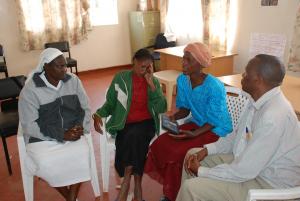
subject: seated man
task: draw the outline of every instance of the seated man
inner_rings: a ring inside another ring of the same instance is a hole
[[[262,54],[251,59],[247,66],[241,82],[243,90],[250,94],[250,101],[244,113],[236,130],[231,134],[224,138],[220,138],[217,142],[206,145],[203,149],[196,149],[190,150],[185,159],[182,177],[182,185],[176,200],[179,201],[190,200],[203,200],[222,201],[226,200],[235,201],[245,200],[249,189],[280,188],[294,187],[300,185],[300,131],[295,113],[292,107],[281,91],[280,86],[283,80],[285,73],[285,67],[276,57]]]
[[[90,156],[88,143],[83,134],[89,133],[90,125],[90,111],[87,97],[80,81],[75,75],[66,73],[66,62],[62,52],[54,48],[48,48],[42,52],[40,61],[36,70],[30,74],[24,87],[20,94],[19,107],[19,113],[21,125],[23,129],[27,152],[29,157],[26,160],[26,167],[35,175],[48,182],[50,186],[55,187],[62,195],[66,201],[75,201],[82,182],[90,180]]]

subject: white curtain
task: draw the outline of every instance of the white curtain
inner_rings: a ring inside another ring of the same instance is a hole
[[[231,51],[234,41],[236,32],[237,10],[237,0],[168,0],[162,0],[165,6],[167,5],[167,9],[164,7],[163,11],[167,11],[165,23],[165,34],[170,35],[175,35],[177,39],[177,44],[182,45],[196,41],[202,42],[210,46],[211,49],[215,51]],[[160,12],[163,17],[165,12]]]
[[[82,40],[87,38],[88,31],[90,28],[90,23],[88,10],[89,8],[89,0],[16,0],[17,6],[19,24],[21,43],[22,49],[26,51],[39,49],[43,49],[45,42],[54,42],[67,40],[73,44],[77,44]]]
[[[168,6],[169,0],[159,0],[159,4],[160,16],[160,20],[161,24],[160,22],[161,32],[164,33],[165,33],[165,26],[166,28],[165,24],[168,8]]]
[[[210,45],[212,50],[221,51],[225,51],[232,48],[230,46],[228,49],[228,44],[228,40],[232,34],[232,29],[234,25],[233,20],[237,20],[231,17],[233,13],[231,9],[232,9],[232,0],[202,0],[203,11],[204,25],[205,29],[204,30],[204,42]]]
[[[169,0],[168,5],[167,14],[165,22],[165,35],[175,35],[177,40],[177,45],[183,45],[192,42],[198,41],[203,42],[203,21],[201,5],[201,0]]]

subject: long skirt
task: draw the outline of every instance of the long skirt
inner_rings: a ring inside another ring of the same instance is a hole
[[[217,135],[209,131],[205,133],[194,138],[189,139],[179,140],[173,138],[166,133],[159,136],[151,145],[149,149],[148,156],[145,166],[144,172],[150,176],[153,179],[157,181],[163,185],[163,191],[164,195],[172,201],[175,200],[180,187],[181,181],[181,176],[183,165],[184,158],[186,154],[189,149],[197,147],[201,147],[205,144],[214,142],[218,139]],[[190,130],[199,128],[196,124],[192,123],[188,123],[180,126],[181,129]]]
[[[124,172],[126,167],[131,166],[133,167],[133,172],[131,173],[142,176],[143,174],[144,166],[146,159],[147,154],[150,141],[154,137],[155,133],[154,119],[144,120],[144,121],[126,124],[122,130],[118,131],[115,143],[116,147],[115,162],[115,168],[120,177],[124,177]]]
[[[79,140],[73,142],[69,141],[64,143],[59,143],[55,141],[46,141],[31,143],[26,145],[26,149],[28,154],[28,157],[25,164],[28,171],[33,174],[39,177],[48,182],[50,186],[54,187],[58,187],[67,186],[78,183],[87,181],[91,179],[90,166],[90,152],[88,143],[86,137],[82,136]]]

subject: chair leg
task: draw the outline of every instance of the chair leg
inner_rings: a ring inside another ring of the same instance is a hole
[[[103,156],[103,160],[100,160],[104,162],[103,164],[102,162],[102,172],[103,188],[103,192],[108,192],[109,182],[110,166],[110,153],[107,154],[109,155]]]
[[[103,188],[103,192],[108,192],[109,181],[110,163],[110,151],[111,151],[109,146],[107,143],[105,134],[100,136],[100,148],[101,160],[102,178]]]
[[[9,155],[7,147],[6,138],[2,136],[3,149],[4,149],[6,161],[8,169],[9,175],[12,175],[12,171],[11,166]]]
[[[77,63],[75,66],[76,75],[78,76],[78,74]]]
[[[99,186],[98,175],[97,170],[95,157],[93,144],[92,139],[92,138],[91,134],[86,134],[88,135],[85,135],[87,139],[89,146],[90,150],[91,162],[91,181],[95,196],[98,197],[101,195],[100,189]]]
[[[6,78],[8,78],[8,71],[6,69],[5,74]]]
[[[165,84],[166,86],[166,92],[167,106],[167,110],[170,111],[172,107],[172,105],[173,91],[174,85],[172,84]]]
[[[155,61],[154,59],[153,62],[153,72],[157,72]]]
[[[25,198],[25,201],[34,201],[34,176],[30,175],[28,175],[24,172],[22,172],[23,185]]]
[[[25,201],[34,201],[34,191],[33,193],[34,187],[34,176],[33,176],[31,171],[35,172],[33,171],[35,170],[29,170],[29,168],[25,168],[25,160],[28,159],[26,160],[31,159],[28,157],[27,159],[27,155],[23,134],[22,128],[19,123],[19,125],[17,139],[19,155],[21,172],[22,178]]]

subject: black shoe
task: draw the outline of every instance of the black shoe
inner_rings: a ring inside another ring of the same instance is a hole
[[[160,199],[160,201],[169,201],[171,200],[166,197],[166,196],[162,196]]]

